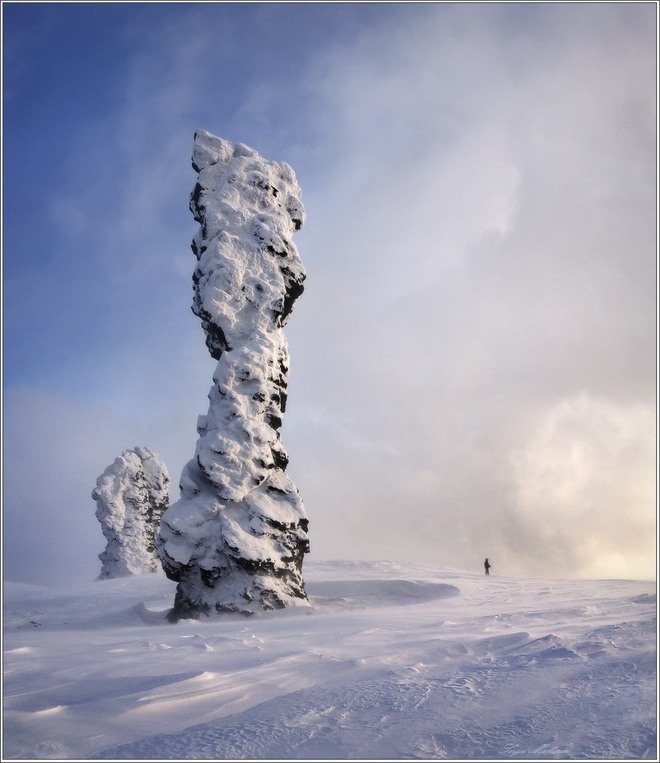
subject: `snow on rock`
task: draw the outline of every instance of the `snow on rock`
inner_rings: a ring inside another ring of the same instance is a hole
[[[199,176],[191,196],[190,209],[200,226],[191,246],[198,262],[193,275],[193,311],[201,320],[209,352],[217,362],[207,415],[198,417],[196,455],[184,468],[180,482],[181,497],[163,516],[156,548],[167,576],[179,583],[171,620],[223,612],[246,613],[308,602],[301,574],[303,557],[309,548],[306,516],[298,491],[284,471],[288,462],[279,434],[285,408],[289,359],[288,346],[282,330],[297,297],[303,292],[304,270],[291,236],[303,225],[305,216],[295,175],[288,164],[264,160],[255,150],[241,143],[234,144],[205,132],[195,134],[192,163]]]
[[[156,571],[158,567],[158,558],[155,552],[155,535],[162,515],[169,503],[169,474],[159,455],[149,448],[137,446],[133,449],[124,451],[97,479],[92,495],[97,504],[96,516],[100,523],[107,542],[105,550],[99,555],[102,565],[99,579],[111,578]]]

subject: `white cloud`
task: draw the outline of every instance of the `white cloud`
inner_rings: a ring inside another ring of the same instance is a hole
[[[293,374],[288,421],[292,462],[311,513],[313,548],[322,555],[418,557],[471,567],[485,554],[498,559],[501,569],[519,573],[608,574],[595,555],[597,548],[616,553],[611,538],[623,531],[628,549],[636,532],[640,543],[616,562],[616,575],[653,575],[653,547],[646,530],[655,513],[652,494],[636,495],[627,474],[653,468],[653,452],[643,448],[610,464],[622,477],[620,493],[606,494],[600,475],[591,475],[588,488],[603,499],[595,522],[576,512],[570,530],[549,550],[530,496],[520,503],[520,473],[512,468],[512,457],[536,430],[536,417],[584,391],[605,409],[631,406],[651,423],[654,388],[654,36],[606,9],[594,16],[565,6],[565,11],[542,10],[553,22],[515,38],[482,9],[420,15],[419,21],[402,27],[383,23],[352,45],[326,53],[313,75],[322,123],[315,125],[334,161],[312,192],[308,229],[301,247],[310,282],[291,323]],[[639,520],[630,525],[622,507],[634,501]],[[304,417],[309,404],[323,415],[323,426]],[[350,445],[358,440],[371,442],[357,452]]]
[[[539,568],[551,573],[555,546],[571,546],[580,565],[576,571],[596,577],[638,576],[651,578],[654,569],[655,533],[653,512],[649,510],[655,503],[655,420],[653,408],[635,403],[618,405],[606,400],[594,399],[584,393],[561,401],[539,415],[535,425],[528,421],[529,434],[521,449],[512,453],[512,464],[517,486],[517,510],[521,519],[538,533],[541,543],[539,548],[530,551],[539,558]]]
[[[212,366],[190,308],[184,261],[194,225],[185,208],[193,177],[187,165],[193,128],[202,127],[238,139],[261,134],[259,150],[292,163],[301,182],[309,219],[298,240],[309,281],[288,326],[292,364],[284,437],[294,478],[308,507],[313,554],[326,557],[413,558],[475,569],[487,554],[501,573],[652,575],[653,550],[647,539],[655,508],[647,477],[654,460],[647,441],[655,394],[655,46],[652,7],[608,5],[510,6],[421,5],[407,16],[382,11],[379,22],[315,52],[304,71],[270,80],[266,71],[250,75],[233,111],[216,108],[243,53],[230,28],[200,25],[204,9],[154,35],[134,62],[122,113],[83,130],[79,143],[83,156],[103,144],[110,161],[96,165],[98,185],[55,203],[50,212],[58,220],[86,221],[116,302],[109,317],[122,328],[89,372],[89,394],[66,398],[36,390],[7,395],[7,537],[12,538],[14,568],[26,574],[33,541],[21,529],[24,515],[36,530],[56,516],[63,540],[43,569],[65,568],[72,547],[65,535],[85,512],[86,530],[76,552],[86,554],[90,570],[102,543],[89,495],[94,479],[121,449],[141,443],[160,451],[175,483],[194,446],[196,414],[204,412]],[[555,524],[539,522],[554,507]],[[576,447],[576,463],[562,456]],[[48,477],[34,486],[34,472]]]

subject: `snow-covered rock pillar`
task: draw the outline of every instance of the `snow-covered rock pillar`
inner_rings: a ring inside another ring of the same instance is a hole
[[[189,206],[200,227],[191,245],[198,262],[193,275],[194,293],[193,312],[201,319],[209,352],[218,362],[213,378],[208,413],[198,418],[199,437],[194,458],[184,468],[181,479],[181,497],[163,516],[156,547],[167,576],[179,583],[170,620],[226,612],[248,613],[307,602],[301,571],[304,554],[309,550],[306,515],[298,491],[285,472],[288,460],[278,434],[285,408],[289,360],[288,347],[282,329],[303,286],[305,274],[292,236],[305,220],[296,176],[286,163],[266,161],[254,149],[198,131],[194,139],[193,167],[199,174]]]
[[[100,523],[107,542],[106,549],[98,556],[102,564],[99,579],[119,577],[156,571],[159,567],[159,561],[155,551],[155,537],[161,517],[169,503],[169,474],[164,464],[153,450],[145,447],[136,447],[132,450],[126,450],[98,477],[92,495],[97,505],[95,514]]]

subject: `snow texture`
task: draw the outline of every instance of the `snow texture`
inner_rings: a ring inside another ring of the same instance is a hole
[[[32,758],[193,760],[490,759],[656,759],[656,584],[642,581],[518,579],[391,562],[305,562],[311,607],[211,620],[166,622],[176,586],[159,572],[61,590],[4,582],[4,760]]]
[[[203,131],[195,134],[192,165],[199,174],[189,206],[200,227],[191,245],[198,262],[193,275],[194,294],[193,311],[201,320],[210,354],[218,361],[210,393],[208,413],[198,418],[196,455],[184,468],[180,483],[181,499],[170,507],[163,518],[156,547],[167,576],[179,583],[171,619],[227,612],[249,613],[308,602],[301,573],[303,555],[309,550],[306,516],[299,493],[284,471],[288,462],[279,434],[285,408],[289,358],[288,347],[282,329],[302,288],[305,275],[292,235],[304,224],[304,211],[294,173],[286,163],[265,161],[255,150],[240,143],[233,144]]]
[[[158,454],[149,448],[137,446],[132,450],[126,450],[98,477],[92,495],[97,504],[95,515],[101,524],[107,543],[105,550],[98,556],[102,564],[99,579],[111,578],[156,571],[159,567],[159,561],[155,551],[155,535],[162,515],[169,503],[169,474]]]

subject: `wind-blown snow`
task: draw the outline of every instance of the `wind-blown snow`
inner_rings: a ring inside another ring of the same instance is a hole
[[[98,556],[102,564],[99,579],[110,578],[156,571],[160,565],[155,552],[154,541],[161,517],[169,503],[169,473],[156,452],[148,448],[138,446],[131,450],[126,450],[98,477],[92,495],[97,504],[95,515],[101,524],[107,543],[105,550]]]
[[[290,353],[282,330],[296,298],[302,293],[305,274],[292,237],[305,221],[296,176],[286,163],[265,161],[254,149],[199,132],[194,136],[193,167],[199,174],[189,205],[200,227],[191,245],[196,258],[193,311],[201,319],[209,352],[218,362],[213,378],[208,413],[198,418],[198,439],[194,458],[184,468],[180,482],[181,498],[163,516],[157,547],[166,575],[179,583],[172,617],[195,617],[222,612],[251,612],[307,602],[301,571],[303,556],[308,550],[307,521],[300,495],[284,471],[288,462],[279,434],[285,407]]]
[[[166,622],[165,615],[172,602],[174,585],[160,574],[136,576],[64,591],[7,583],[5,593],[5,682],[4,753],[7,758],[62,757],[186,759],[423,758],[656,758],[655,697],[655,585],[649,582],[621,581],[518,580],[397,563],[344,563],[308,564],[306,575],[311,607],[256,614],[250,620],[234,614],[215,620]]]

